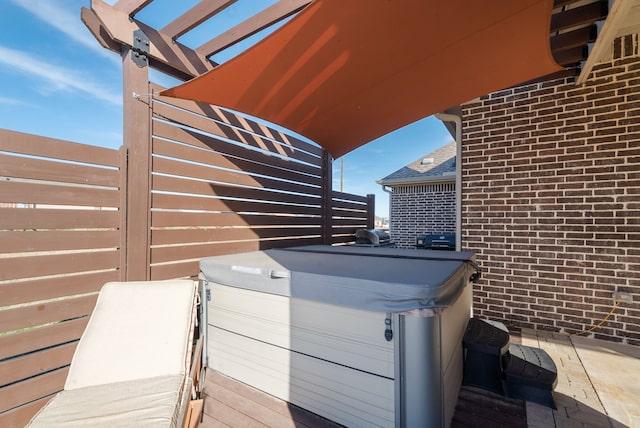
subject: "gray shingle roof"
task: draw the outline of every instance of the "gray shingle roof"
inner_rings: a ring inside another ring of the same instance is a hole
[[[377,181],[378,184],[393,186],[394,184],[413,183],[420,183],[434,181],[442,181],[444,177],[449,177],[451,181],[455,180],[456,163],[456,143],[453,141],[436,150],[412,162],[404,167]]]

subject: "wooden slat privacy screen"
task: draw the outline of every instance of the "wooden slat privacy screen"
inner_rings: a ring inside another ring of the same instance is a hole
[[[353,241],[356,228],[373,226],[373,198],[331,191],[331,159],[318,147],[244,117],[217,108],[166,98],[142,97],[134,102],[148,102],[152,113],[151,128],[150,189],[126,188],[128,148],[113,150],[8,131],[0,130],[0,337],[0,427],[21,427],[53,394],[62,389],[73,352],[94,305],[97,294],[104,282],[127,279],[127,250],[137,243],[127,241],[127,200],[150,196],[148,264],[145,269],[148,279],[166,279],[197,275],[200,257],[287,246],[346,243]]]
[[[197,262],[201,257],[275,247],[322,243],[322,149],[250,120],[210,106],[158,97],[153,99],[152,140],[151,255],[151,278],[162,278],[188,275],[198,271]]]
[[[0,426],[20,426],[54,393],[60,390],[65,380],[68,365],[94,305],[97,292],[105,282],[120,279],[122,274],[122,210],[124,150],[111,150],[3,130],[0,130],[0,288]]]

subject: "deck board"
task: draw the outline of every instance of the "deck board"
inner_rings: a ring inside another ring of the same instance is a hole
[[[494,393],[477,388],[467,386],[463,386],[461,389],[451,425],[451,428],[470,428],[481,427],[504,428],[527,428],[526,409],[525,402],[521,400],[509,399]]]
[[[257,427],[326,428],[334,428],[342,426],[322,417],[274,397],[208,368],[206,376],[204,391],[205,401],[202,428],[233,427]]]
[[[277,398],[209,369],[206,375],[204,393],[205,397],[204,414],[201,428],[239,427],[326,428],[335,428],[343,426]],[[512,400],[480,389],[462,386],[451,427],[452,428],[485,427],[527,428],[525,402],[518,400]]]

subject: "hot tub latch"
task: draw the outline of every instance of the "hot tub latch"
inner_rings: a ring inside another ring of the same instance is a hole
[[[391,326],[392,323],[391,318],[391,313],[386,313],[385,324],[386,328],[384,333],[386,341],[391,341],[393,338],[393,332]]]

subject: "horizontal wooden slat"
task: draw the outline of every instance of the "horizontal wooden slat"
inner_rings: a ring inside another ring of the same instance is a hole
[[[177,177],[161,176],[153,176],[153,191],[184,193],[198,195],[234,198],[270,202],[281,202],[291,204],[298,204],[319,205],[321,201],[320,197],[308,196],[300,194],[288,193],[273,191],[269,188],[259,188],[261,189],[243,187],[214,183],[196,180],[189,180]],[[263,183],[266,179],[259,178]]]
[[[84,272],[115,269],[119,267],[119,251],[102,251],[98,252],[89,252],[62,254],[29,256],[9,258],[0,258],[0,280],[5,280],[64,274],[78,272]]]
[[[337,235],[339,236],[332,236],[331,239],[331,243],[334,244],[342,244],[351,243],[355,241],[355,238],[351,236]]]
[[[151,223],[154,228],[160,227],[215,226],[221,227],[228,226],[253,226],[286,225],[320,225],[322,220],[318,217],[301,216],[253,215],[243,215],[235,213],[224,213],[220,214],[189,212],[152,211]]]
[[[196,243],[213,243],[222,241],[243,240],[271,238],[299,236],[313,235],[317,235],[321,233],[320,226],[313,228],[237,228],[213,229],[181,229],[153,230],[151,236],[151,245],[164,245],[181,243],[185,244]]]
[[[9,181],[3,182],[3,190],[0,194],[0,202],[19,203],[30,203],[56,205],[106,207],[119,207],[120,195],[118,191],[113,189],[65,186]]]
[[[28,403],[22,406],[12,409],[7,412],[0,414],[0,426],[5,427],[17,428],[26,426],[26,425],[37,412],[48,402],[51,397],[48,396]]]
[[[291,237],[275,240],[265,240],[261,241],[255,240],[240,242],[213,243],[198,245],[152,248],[151,251],[151,263],[153,264],[196,259],[196,260],[214,255],[225,254],[247,251],[252,251],[246,248],[262,249],[289,246],[309,245],[312,243],[319,243],[320,237],[313,236],[313,237]]]
[[[45,397],[62,390],[65,381],[68,373],[68,368],[63,368],[30,379],[25,381],[0,388],[0,413],[29,402]]]
[[[553,14],[551,18],[551,33],[587,24],[591,24],[606,17],[608,12],[608,1],[597,1],[599,2],[592,3]]]
[[[348,201],[334,199],[332,202],[332,208],[335,210],[340,209],[344,210],[361,211],[367,211],[367,205],[356,202],[352,202]]]
[[[11,282],[0,285],[0,303],[7,306],[54,298],[87,293],[97,291],[107,282],[120,280],[121,271],[112,271],[89,273],[71,276],[37,279],[18,282]]]
[[[63,345],[43,350],[5,361],[0,363],[0,383],[4,384],[11,383],[26,379],[33,376],[56,369],[62,368],[69,365],[74,352],[77,346],[77,342],[72,342]]]
[[[91,313],[95,304],[97,298],[97,294],[48,302],[0,311],[0,332],[7,332],[64,320],[82,317]]]
[[[270,176],[280,177],[284,179],[300,180],[300,176],[310,176],[309,183],[318,186],[322,172],[319,167],[305,164],[242,146],[231,144],[221,140],[205,136],[194,135],[182,139],[189,140],[194,144],[186,145],[173,142],[176,141],[185,142],[181,140],[168,141],[157,138],[153,139],[153,151],[155,155],[160,155],[221,167],[250,172]],[[175,127],[170,128],[185,133],[188,131]]]
[[[570,49],[562,50],[554,53],[554,60],[562,66],[567,67],[578,63],[586,58],[588,54],[586,45],[584,46],[580,46]]]
[[[0,336],[0,359],[3,359],[19,355],[76,340],[80,338],[86,327],[89,317],[84,317],[24,331],[18,332],[12,334]]]
[[[64,162],[6,155],[0,153],[0,176],[18,178],[25,178],[37,180],[44,180],[64,183],[68,183],[116,187],[120,187],[120,171],[118,170],[101,168],[83,165],[71,164]]]
[[[257,240],[253,241],[237,242],[214,243],[198,245],[152,248],[151,251],[151,264],[197,260],[211,255],[228,254],[245,251],[244,249],[248,247],[252,247],[254,242],[259,242]]]
[[[215,135],[245,144],[252,147],[276,153],[280,153],[286,156],[298,157],[294,155],[295,151],[289,148],[282,149],[280,144],[247,131],[230,126],[224,123],[220,123],[209,118],[177,109],[162,103],[154,103],[154,117],[166,120],[191,127]]]
[[[205,166],[191,164],[177,160],[154,157],[153,162],[153,168],[154,172],[152,186],[157,187],[156,177],[160,174],[176,175],[180,177],[195,178],[203,180],[234,184],[246,186],[269,188],[298,193],[309,194],[320,194],[320,188],[308,185],[317,183],[318,179],[314,177],[302,176],[298,179],[286,177],[291,181],[281,181],[272,178],[250,175],[245,172],[213,168]]]
[[[319,158],[293,146],[289,146],[273,141],[261,136],[223,124],[213,121],[203,116],[198,115],[175,109],[170,106],[160,103],[154,103],[154,117],[158,119],[168,120],[172,122],[200,130],[207,133],[230,139],[255,148],[278,154],[283,157],[288,157],[312,164],[317,164]]]
[[[350,227],[365,228],[366,226],[367,220],[366,216],[363,216],[359,218],[333,218],[332,223],[334,227],[341,227],[339,226]]]
[[[221,109],[223,115],[230,124],[246,129],[250,129],[259,135],[262,135],[269,139],[277,141],[284,147],[289,149],[296,148],[320,158],[323,156],[324,151],[320,146],[298,138],[285,130],[279,130],[265,124],[257,122],[253,120],[223,109]],[[321,162],[319,159],[317,162]]]
[[[550,44],[552,51],[555,55],[557,51],[574,48],[579,46],[583,46],[596,40],[597,34],[597,25],[592,25],[587,27],[582,28],[569,32],[557,35],[550,38]]]
[[[190,277],[199,273],[198,261],[188,261],[186,262],[181,262],[173,264],[168,264],[156,266],[151,266],[150,273],[151,280],[161,280],[183,278]]]
[[[321,158],[313,156],[311,158],[299,159],[297,153],[304,153],[297,148],[290,156],[280,156],[266,151],[267,145],[261,151],[245,144],[234,144],[221,138],[225,137],[235,141],[235,133],[229,133],[229,137],[223,133],[212,133],[206,134],[187,128],[183,128],[175,124],[154,120],[153,125],[153,135],[159,137],[183,143],[188,145],[218,152],[241,159],[248,157],[252,160],[279,168],[292,170],[308,174],[320,175]]]
[[[364,196],[346,193],[341,192],[337,191],[332,191],[332,199],[336,200],[343,200],[350,201],[358,203],[367,204],[368,200],[367,196]]]
[[[119,227],[120,216],[120,212],[115,210],[101,210],[89,209],[85,210],[77,209],[51,209],[29,208],[0,208],[0,230],[23,229],[75,229],[102,228],[114,228]]]
[[[171,97],[163,97],[155,95],[154,99],[164,104],[168,104],[170,108],[176,108],[185,109],[225,124],[234,126],[256,134],[270,140],[274,140],[279,142],[287,148],[305,152],[319,158],[323,156],[323,149],[317,145],[301,140],[294,136],[249,118],[234,114],[214,105],[205,104]],[[151,84],[152,92],[156,94],[164,89],[158,85]],[[321,161],[316,159],[312,164],[318,163]],[[228,135],[224,133],[220,135]]]
[[[82,249],[115,248],[120,246],[120,230],[87,231],[67,230],[68,231],[55,230],[53,231],[10,231],[0,232],[0,252],[5,253],[15,253],[41,251],[52,251]]]
[[[319,236],[312,238],[300,238],[269,241],[252,241],[232,243],[217,245],[211,245],[207,250],[196,257],[196,260],[176,261],[175,263],[151,266],[151,279],[156,280],[187,277],[191,275],[195,275],[199,273],[198,262],[199,259],[207,257],[268,249],[321,244],[322,240]],[[158,250],[151,250],[153,252]]]
[[[260,242],[261,250],[264,250],[274,248],[285,248],[302,246],[311,245],[319,245],[323,243],[321,236],[314,237],[313,235],[309,237],[295,237],[288,239],[286,239],[263,241]]]
[[[76,143],[50,138],[1,129],[0,130],[0,151],[5,151],[17,153],[85,163],[115,167],[120,166],[120,151],[116,150],[83,144]]]
[[[333,227],[331,230],[332,235],[347,235],[354,236],[357,229],[360,228],[366,228],[366,221],[362,226],[358,227],[353,227],[349,226],[345,227]]]
[[[256,202],[225,200],[167,194],[160,194],[154,193],[152,196],[152,205],[154,208],[169,209],[178,209],[217,211],[242,212],[275,213],[297,214],[308,215],[320,215],[320,208],[302,206],[273,204]]]

